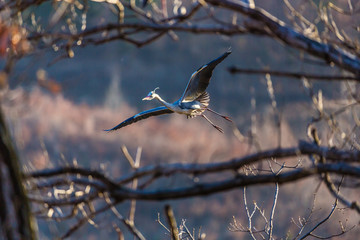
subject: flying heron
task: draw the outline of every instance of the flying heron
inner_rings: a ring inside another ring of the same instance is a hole
[[[152,91],[144,98],[141,100],[148,100],[157,99],[163,106],[141,112],[129,118],[112,128],[104,131],[113,131],[149,117],[173,113],[185,114],[189,119],[197,116],[201,116],[209,122],[216,129],[223,133],[223,131],[220,127],[216,125],[208,118],[203,114],[207,110],[218,115],[227,120],[230,121],[232,120],[228,117],[220,114],[208,108],[210,97],[206,90],[212,75],[214,68],[228,56],[232,52],[229,50],[206,65],[204,65],[192,74],[185,90],[181,98],[173,103],[169,103],[162,99],[156,92],[157,88]]]

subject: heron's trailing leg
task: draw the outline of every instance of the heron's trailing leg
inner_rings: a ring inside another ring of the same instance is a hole
[[[224,133],[223,129],[216,125],[209,119],[203,114],[201,116],[207,120],[212,126],[222,133]]]
[[[228,121],[233,122],[230,118],[219,113],[209,108],[205,109],[225,119]]]

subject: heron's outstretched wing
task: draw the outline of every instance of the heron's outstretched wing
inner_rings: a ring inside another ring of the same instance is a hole
[[[139,113],[127,119],[116,126],[110,129],[104,130],[107,131],[114,131],[131,124],[136,122],[147,118],[152,116],[156,116],[164,114],[169,114],[174,112],[172,111],[167,108],[162,106],[163,107],[159,107],[155,108],[145,111]]]
[[[208,85],[212,75],[212,73],[215,67],[227,57],[231,52],[230,50],[229,50],[216,59],[201,67],[196,71],[193,73],[181,98],[179,102],[184,102],[193,101],[201,95],[206,89]]]

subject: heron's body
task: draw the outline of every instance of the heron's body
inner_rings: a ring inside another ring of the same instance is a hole
[[[110,131],[117,130],[128,125],[149,117],[154,116],[173,113],[183,114],[190,118],[198,116],[202,116],[214,127],[221,132],[223,132],[221,128],[212,123],[204,114],[206,110],[210,111],[230,121],[232,121],[227,117],[222,115],[208,108],[210,99],[209,94],[205,91],[208,85],[215,67],[229,55],[232,51],[226,51],[223,55],[203,66],[193,73],[181,98],[173,103],[169,103],[162,99],[155,91],[157,88],[149,93],[147,97],[143,98],[143,100],[148,100],[157,99],[163,106],[141,112],[127,119],[113,128],[105,131]]]
[[[166,103],[163,99],[161,99],[159,95],[156,95],[156,99],[167,108],[170,110],[179,114],[184,114],[188,116],[189,117],[191,117],[199,115],[207,109],[208,103],[210,99],[208,94],[205,92],[200,98],[193,101],[186,102],[182,101],[179,100],[171,104]]]

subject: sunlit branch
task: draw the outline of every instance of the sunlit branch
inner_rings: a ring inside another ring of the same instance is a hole
[[[274,226],[273,222],[275,211],[276,205],[277,205],[279,189],[279,184],[277,183],[275,183],[275,191],[273,205],[271,211],[269,222],[269,235],[268,239],[273,239],[273,230]]]
[[[247,197],[246,193],[247,189],[245,185],[243,188],[243,192],[244,204],[247,216],[248,221],[248,225],[247,230],[249,233],[252,239],[256,239],[253,233],[252,227],[253,228],[252,224],[252,220],[254,213],[256,209],[254,207],[254,209],[251,214],[247,203]]]
[[[179,231],[177,227],[176,219],[175,218],[174,213],[170,205],[165,205],[165,212],[170,229],[171,237],[172,240],[179,240]]]

